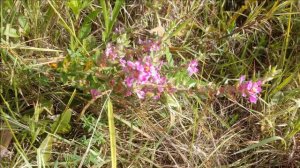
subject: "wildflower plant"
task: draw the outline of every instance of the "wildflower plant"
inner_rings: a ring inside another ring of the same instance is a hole
[[[205,87],[201,81],[193,76],[199,74],[198,59],[191,59],[187,63],[177,62],[179,68],[169,65],[170,61],[170,53],[163,51],[165,51],[161,41],[150,39],[143,40],[139,39],[137,45],[133,45],[126,39],[126,35],[121,35],[113,42],[108,43],[103,50],[102,54],[98,52],[94,57],[90,58],[82,56],[80,51],[74,52],[70,52],[70,56],[66,58],[61,67],[63,74],[68,77],[68,80],[73,79],[73,84],[80,87],[85,90],[89,90],[91,96],[94,100],[99,95],[102,90],[110,89],[115,93],[125,97],[134,96],[140,99],[150,98],[153,99],[158,99],[166,92],[171,93],[177,90],[182,90],[182,88],[190,89],[195,86],[200,87]],[[250,103],[257,103],[258,98],[262,90],[262,81],[246,81],[244,75],[240,77],[237,87],[231,86],[222,87],[223,92],[231,93],[235,92],[248,99]],[[171,70],[175,73],[165,73]],[[210,88],[210,90],[214,90],[216,88]],[[220,91],[215,90],[216,93]]]
[[[84,52],[80,49],[74,52],[69,49],[69,54],[63,62],[59,66],[58,70],[64,77],[62,79],[64,83],[69,83],[83,90],[89,91],[92,98],[96,98],[102,90],[106,90],[108,89],[112,90],[116,93],[126,97],[135,95],[140,99],[146,98],[147,96],[156,99],[160,98],[163,93],[166,89],[168,81],[166,76],[163,74],[162,67],[164,64],[159,53],[162,47],[160,41],[147,39],[143,40],[139,39],[136,46],[130,44],[126,37],[126,34],[121,35],[112,42],[108,43],[102,51],[97,52],[91,57],[84,56]]]

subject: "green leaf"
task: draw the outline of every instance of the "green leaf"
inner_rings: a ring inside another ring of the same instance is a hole
[[[81,5],[81,9],[83,9],[87,7],[91,4],[93,0],[83,0],[83,1]]]
[[[290,75],[290,76],[283,80],[282,84],[281,82],[274,90],[273,88],[273,91],[269,94],[272,95],[278,92],[279,91],[280,91],[291,82],[294,78],[295,74],[294,73]]]
[[[109,98],[107,105],[108,118],[109,128],[110,140],[111,154],[112,168],[116,168],[117,166],[117,160],[116,143],[116,136],[114,122],[113,107],[110,99]]]
[[[78,37],[81,41],[82,40],[88,36],[90,34],[91,30],[92,21],[95,20],[100,12],[100,10],[96,10],[92,12],[87,16],[86,16],[81,27],[80,28],[78,32]]]
[[[274,141],[279,140],[281,140],[286,146],[286,143],[284,139],[278,136],[274,136],[263,140],[258,143],[250,145],[246,148],[243,149],[239,151],[234,153],[235,154],[236,154],[248,151],[252,149],[254,149],[262,146]]]
[[[68,7],[71,8],[72,11],[76,17],[77,20],[79,16],[81,11],[88,6],[89,6],[92,1],[90,0],[69,0],[69,2],[67,4]]]
[[[109,33],[111,32],[114,24],[115,24],[117,17],[118,16],[122,6],[124,2],[124,0],[117,0],[115,3],[115,5],[113,9],[111,21],[109,23]]]
[[[167,61],[170,66],[174,66],[174,62],[173,57],[170,51],[169,52],[169,48],[167,47],[165,52]]]
[[[84,47],[88,50],[86,51],[90,51],[94,49],[95,47],[96,49],[97,42],[96,38],[93,36],[91,35],[86,38],[82,40],[84,41],[82,42]]]
[[[281,69],[277,69],[276,65],[275,67],[272,67],[270,66],[267,73],[265,74],[263,79],[265,83],[266,82],[273,80],[273,79],[278,77],[282,72],[282,71]]]
[[[103,36],[106,38],[106,32],[108,30],[109,20],[109,14],[107,10],[106,0],[105,2],[105,0],[100,0],[100,2],[102,9],[102,13],[104,18],[105,30],[106,28],[105,32],[102,33],[105,33]]]
[[[80,13],[81,10],[80,5],[80,1],[78,0],[70,0],[67,4],[68,7],[71,8],[72,11],[76,17],[77,18]]]
[[[234,115],[229,121],[229,125],[232,126],[235,122],[236,124],[236,122],[239,118],[239,114],[234,114]]]
[[[13,28],[10,27],[10,24],[8,24],[7,23],[6,28],[4,32],[4,36],[5,35],[9,37],[17,38],[20,36],[17,34],[17,30]]]
[[[54,133],[66,133],[70,131],[71,127],[69,123],[70,121],[72,112],[71,109],[66,109],[68,110],[65,110],[51,126],[51,131]]]
[[[83,24],[80,28],[79,30],[78,37],[80,40],[84,39],[85,38],[90,34],[91,30],[91,24]]]
[[[44,167],[46,166],[48,161],[49,161],[51,157],[52,147],[54,139],[49,134],[43,141],[37,150],[37,159],[38,167]],[[41,166],[42,165],[44,166]]]
[[[18,21],[20,25],[20,27],[25,31],[23,32],[28,32],[29,30],[29,26],[27,18],[24,16],[20,16],[18,19]]]
[[[295,122],[293,130],[286,136],[287,138],[288,139],[289,139],[294,136],[299,132],[300,132],[300,118]]]
[[[174,36],[178,36],[176,35],[185,28],[191,21],[189,18],[188,20],[187,20],[184,22],[178,25],[175,25],[175,26],[171,28],[171,33],[170,31],[169,35],[165,38],[168,39]]]

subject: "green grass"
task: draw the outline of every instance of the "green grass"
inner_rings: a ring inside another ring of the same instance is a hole
[[[299,57],[300,33],[300,3],[294,0],[279,1],[242,1],[220,0],[208,1],[192,0],[188,1],[96,0],[45,1],[35,0],[1,0],[0,5],[1,20],[0,67],[0,131],[1,167],[198,167],[300,167],[300,117],[299,113],[300,101],[300,61]],[[159,102],[150,99],[140,100],[133,96],[125,98],[107,83],[111,79],[117,80],[122,77],[117,70],[111,67],[101,67],[101,57],[107,44],[112,42],[121,48],[136,49],[139,37],[162,40],[162,49],[156,56],[164,58],[167,63],[165,70],[169,79],[180,88],[177,92],[163,95]],[[262,79],[267,82],[263,85],[263,91],[257,104],[250,104],[246,99],[229,94],[216,95],[216,90],[229,85],[235,85],[241,75],[247,75],[247,79]],[[190,79],[181,72],[187,62],[192,59],[199,59],[199,73]],[[102,92],[96,99],[92,99],[89,93],[90,86],[100,88]],[[115,28],[120,28],[122,33],[115,32]],[[159,36],[152,34],[157,31]]]

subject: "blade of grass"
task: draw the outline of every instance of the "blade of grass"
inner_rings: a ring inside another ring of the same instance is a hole
[[[286,136],[286,139],[289,139],[295,136],[300,130],[300,118],[295,122],[294,126],[295,125],[293,130]]]
[[[67,105],[66,106],[64,111],[68,110],[70,105],[71,105],[72,102],[76,94],[76,90],[75,88],[69,100]]]
[[[48,166],[48,162],[51,157],[52,147],[54,139],[51,135],[47,135],[47,136],[43,141],[37,150],[37,163],[39,168]]]
[[[25,161],[26,165],[26,166],[23,167],[27,167],[31,168],[32,166],[29,162],[29,161],[23,150],[20,145],[14,144],[15,149],[19,152],[23,160]]]
[[[6,106],[11,115],[12,115],[13,119],[16,119],[16,115],[19,117],[19,115],[17,112],[16,114],[15,116],[15,112],[11,109],[10,105],[5,99],[1,93],[0,96],[3,102]]]
[[[285,35],[284,44],[282,45],[282,49],[281,58],[279,62],[279,68],[283,68],[283,65],[284,67],[286,61],[287,49],[289,45],[290,38],[291,26],[291,18],[292,14],[289,14],[288,21],[287,29]],[[293,2],[291,2],[290,7],[290,11],[288,12],[292,12],[292,10]]]
[[[174,36],[175,36],[188,25],[191,21],[191,19],[189,19],[184,22],[178,25],[178,24],[174,27],[170,29],[174,29],[168,34],[163,39],[163,41],[167,40]]]
[[[104,0],[100,0],[100,2],[102,9],[102,13],[104,18],[104,22],[106,31],[108,30],[109,20],[109,14],[107,10],[107,8],[106,1]]]
[[[41,48],[26,46],[22,46],[18,45],[14,46],[8,46],[0,45],[0,48],[7,49],[14,49],[29,50],[39,51],[52,52],[60,52],[60,53],[64,51],[61,50],[49,49],[45,48]]]
[[[113,106],[110,99],[109,99],[107,103],[108,120],[109,126],[110,142],[111,154],[112,168],[117,168],[117,159],[116,142],[116,136],[114,123]]]
[[[273,95],[284,88],[286,86],[294,79],[295,75],[294,73],[290,75],[290,76],[283,80],[283,82],[282,82],[275,88],[274,88],[270,94],[271,95]]]
[[[277,140],[281,140],[285,145],[286,147],[286,143],[284,139],[278,136],[275,136],[268,138],[261,141],[259,143],[253,144],[241,150],[238,150],[240,151],[233,153],[236,154],[248,151],[252,149],[254,149],[260,147],[269,143]]]
[[[100,0],[101,8],[102,6],[102,11],[104,19],[105,27],[105,31],[103,33],[103,39],[102,39],[105,43],[108,40],[110,35],[112,31],[113,25],[115,24],[117,17],[118,16],[122,6],[124,2],[124,0],[117,0],[115,3],[115,5],[112,12],[112,15],[110,16],[108,11],[107,9],[107,5],[105,0]]]
[[[118,16],[122,6],[124,2],[124,0],[117,0],[115,3],[115,4],[114,8],[112,12],[112,16],[110,21],[108,25],[108,36],[111,32],[114,24],[115,24],[117,17]]]

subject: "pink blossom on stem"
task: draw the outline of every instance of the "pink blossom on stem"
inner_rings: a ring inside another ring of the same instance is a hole
[[[136,61],[138,62],[135,62],[135,64],[137,71],[142,72],[144,71],[144,66],[140,61]]]
[[[143,41],[144,40],[139,39],[138,43],[141,45],[143,45],[144,51],[149,52],[149,51],[152,52],[159,51],[161,47],[160,46],[160,42],[158,41],[147,40]]]
[[[153,97],[154,100],[158,100],[160,98],[160,94],[158,94],[154,96]]]
[[[92,89],[91,88],[90,93],[93,99],[97,99],[95,98],[100,95],[100,92],[96,89]]]
[[[238,90],[242,95],[244,97],[248,97],[248,98],[250,102],[255,104],[256,103],[258,99],[258,94],[262,91],[261,84],[262,86],[262,81],[260,81],[260,80],[256,82],[250,81],[245,81],[245,76],[241,76],[239,80]]]
[[[114,59],[118,57],[118,56],[116,48],[111,44],[109,43],[106,48],[105,53],[105,55],[107,58],[111,58],[109,59],[116,60]]]
[[[127,61],[127,66],[131,69],[133,70],[136,69],[136,64],[131,61]]]
[[[139,84],[143,84],[147,83],[150,77],[148,73],[142,72],[140,72],[137,79],[138,79],[137,82]]]
[[[242,75],[239,79],[239,84],[242,84],[245,80],[246,76],[244,75]]]
[[[257,95],[253,94],[250,94],[249,97],[249,101],[252,103],[256,104],[258,98]]]
[[[136,93],[138,97],[138,98],[143,99],[145,98],[145,94],[146,94],[143,90],[140,90],[136,91]]]
[[[153,52],[161,50],[160,49],[160,44],[157,42],[152,42],[150,45],[150,49],[149,50]]]
[[[263,90],[261,88],[262,82],[260,81],[255,82],[249,81],[247,87],[248,92],[252,94],[258,94]]]
[[[197,60],[192,60],[189,64],[187,69],[189,76],[193,76],[192,75],[197,73],[199,71],[197,67],[198,65],[198,64]]]
[[[126,97],[133,95],[131,94],[133,93],[129,90],[127,90],[125,96]]]
[[[119,61],[121,66],[124,68],[125,67],[127,62],[126,61],[124,58],[121,58]]]
[[[130,77],[126,77],[125,79],[125,83],[127,87],[132,87],[133,86],[134,78]]]

